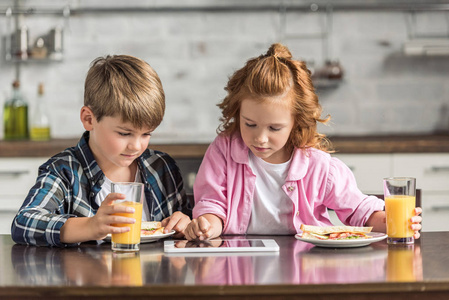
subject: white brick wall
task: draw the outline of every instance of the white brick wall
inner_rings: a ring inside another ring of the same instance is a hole
[[[249,58],[264,53],[271,43],[281,41],[280,13],[270,12],[156,13],[86,14],[71,16],[64,33],[64,62],[50,64],[26,63],[21,66],[22,87],[32,108],[38,83],[45,82],[53,137],[77,137],[84,131],[79,120],[79,110],[82,105],[84,79],[90,63],[96,57],[107,54],[128,54],[138,56],[152,65],[161,77],[167,97],[167,107],[165,119],[154,135],[154,142],[210,142],[214,137],[220,114],[216,105],[225,95],[223,88],[229,76]],[[338,88],[318,91],[324,110],[333,116],[331,127],[320,127],[325,133],[337,135],[392,133],[431,133],[440,125],[440,109],[449,104],[449,57],[405,57],[400,49],[408,38],[404,12],[336,11],[333,16],[333,30],[330,42],[331,58],[339,60],[345,70],[345,79]],[[291,35],[320,33],[324,15],[319,13],[288,12],[286,34]],[[287,44],[295,57],[315,62],[319,67],[323,62],[323,45],[320,39],[287,38],[282,41]],[[30,30],[31,40],[58,24],[64,24],[62,17],[34,15],[24,19]],[[441,12],[419,14],[419,32],[446,33],[448,25]],[[4,101],[15,74],[13,65],[0,58],[0,101]],[[47,5],[44,7],[62,8],[61,1],[51,0],[29,0],[21,2],[26,6]],[[178,5],[176,1],[132,1],[125,1],[130,6]],[[75,8],[104,6],[104,1],[74,1],[64,1]],[[210,4],[224,5],[222,1],[184,1],[182,5]],[[0,16],[0,34],[6,35],[6,17]],[[124,5],[122,0],[109,0],[107,6]],[[0,9],[6,7],[10,0],[0,3]]]

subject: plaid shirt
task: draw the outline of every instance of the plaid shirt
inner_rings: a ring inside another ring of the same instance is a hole
[[[39,174],[36,181],[14,219],[11,230],[12,237],[15,243],[43,246],[54,246],[63,247],[70,246],[60,242],[60,230],[69,217],[90,217],[95,215],[99,207],[95,201],[95,197],[101,189],[105,176],[95,160],[93,155],[88,145],[89,132],[85,132],[76,147],[69,148],[51,158],[39,168]],[[184,191],[182,178],[176,163],[168,154],[148,149],[137,160],[139,170],[145,186],[145,194],[152,220],[160,221],[179,210],[191,217],[191,208]]]

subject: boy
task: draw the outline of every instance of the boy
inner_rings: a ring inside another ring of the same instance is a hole
[[[78,244],[82,242],[102,239],[110,233],[119,233],[128,231],[130,227],[116,227],[111,224],[123,223],[130,224],[135,223],[134,219],[113,215],[114,213],[127,212],[129,208],[113,204],[113,200],[125,198],[121,194],[111,193],[111,182],[143,182],[145,186],[145,197],[142,220],[161,221],[167,232],[173,229],[177,231],[176,237],[183,236],[183,231],[190,221],[191,209],[183,188],[182,177],[173,159],[167,154],[147,149],[151,134],[161,122],[165,111],[165,97],[161,82],[157,74],[146,62],[132,56],[118,55],[97,58],[93,61],[85,81],[84,105],[81,109],[80,118],[86,131],[76,147],[69,148],[51,158],[39,168],[38,178],[13,221],[11,232],[14,242],[22,244],[65,247]]]

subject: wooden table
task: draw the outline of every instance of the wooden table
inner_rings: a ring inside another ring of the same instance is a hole
[[[298,240],[291,236],[267,236],[263,238],[274,238],[281,247],[280,254],[219,256],[205,255],[194,257],[182,255],[166,255],[163,251],[163,240],[142,245],[139,255],[132,258],[113,255],[109,244],[96,245],[87,243],[75,248],[52,248],[15,245],[8,234],[0,236],[0,299],[83,299],[87,298],[110,299],[197,299],[369,299],[449,299],[449,232],[422,232],[422,238],[410,249],[389,246],[383,241],[359,248],[320,248]],[[247,236],[247,238],[260,238],[260,236]]]

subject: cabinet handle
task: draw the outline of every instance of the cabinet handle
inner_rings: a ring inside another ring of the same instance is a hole
[[[440,172],[449,172],[449,166],[432,166],[430,169],[430,171],[435,173]]]
[[[449,206],[447,205],[438,205],[434,206],[431,206],[431,209],[432,211],[436,211],[449,210]]]
[[[27,174],[31,173],[27,170],[12,171],[0,170],[0,176],[10,176],[8,177],[14,176],[18,176]]]

